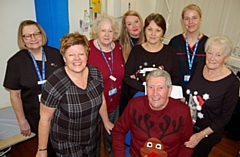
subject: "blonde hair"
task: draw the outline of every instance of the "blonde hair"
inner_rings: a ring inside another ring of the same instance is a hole
[[[63,36],[60,41],[60,53],[64,56],[67,49],[72,46],[75,45],[82,45],[84,47],[86,55],[88,56],[89,52],[89,43],[87,37],[84,35],[82,35],[78,32],[73,32],[75,33],[70,33]]]
[[[124,14],[122,19],[120,31],[121,31],[120,36],[119,43],[120,43],[122,47],[122,51],[125,62],[127,61],[129,55],[132,48],[131,42],[130,41],[130,37],[126,28],[126,24],[125,21],[127,16],[134,16],[138,17],[142,25],[143,26],[143,22],[142,18],[138,12],[133,10],[130,10],[128,11]],[[140,33],[139,38],[136,44],[137,45],[144,43],[144,35],[143,28],[142,29]]]
[[[104,13],[100,15],[99,15],[95,21],[94,21],[91,33],[90,32],[91,38],[96,39],[97,37],[97,33],[99,28],[99,24],[103,21],[107,21],[110,22],[111,25],[114,32],[113,39],[113,41],[116,41],[118,39],[119,35],[119,25],[117,21],[111,16],[105,13]]]
[[[28,49],[25,44],[23,40],[23,36],[22,31],[25,26],[36,25],[34,26],[38,27],[39,30],[42,36],[42,46],[44,46],[47,42],[47,37],[45,32],[41,26],[37,23],[35,21],[29,20],[24,20],[26,21],[22,21],[19,26],[18,29],[18,33],[17,40],[18,46],[20,50],[24,49]]]
[[[198,12],[201,19],[202,15],[202,12],[200,8],[200,7],[195,4],[190,4],[186,6],[182,11],[182,19],[184,19],[184,15],[185,11],[191,9],[189,10],[194,10]]]

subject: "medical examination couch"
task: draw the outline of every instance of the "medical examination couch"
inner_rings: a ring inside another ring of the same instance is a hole
[[[11,146],[31,138],[35,136],[34,132],[33,134],[32,132],[31,135],[26,137],[21,134],[20,135],[20,131],[19,126],[13,109],[10,105],[10,107],[1,108],[0,111],[0,157],[6,156],[4,155],[11,150]]]

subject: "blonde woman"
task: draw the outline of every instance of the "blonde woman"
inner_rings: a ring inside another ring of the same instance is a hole
[[[120,31],[121,31],[120,36],[119,43],[120,43],[122,47],[122,51],[125,62],[127,61],[129,55],[132,48],[136,45],[142,44],[144,41],[143,22],[141,15],[136,11],[134,10],[128,10],[123,16]],[[129,93],[129,88],[127,84],[123,81],[122,88],[122,92],[120,96],[120,103],[119,114],[121,115],[128,103],[131,98],[132,98]]]
[[[122,48],[123,55],[125,62],[127,61],[128,57],[133,46],[141,44],[144,42],[143,23],[142,17],[141,16],[137,11],[133,10],[128,10],[123,16],[120,31],[121,31],[120,36],[119,43],[121,44]]]
[[[170,45],[176,50],[176,53],[178,57],[180,68],[180,84],[183,88],[183,91],[185,91],[186,87],[189,82],[192,72],[192,71],[196,65],[200,62],[204,62],[205,58],[204,44],[208,38],[208,37],[201,32],[200,31],[200,26],[202,19],[202,12],[198,5],[192,4],[188,4],[182,11],[181,19],[185,28],[184,32],[172,38],[169,44]]]
[[[47,36],[44,30],[39,24],[34,21],[30,20],[25,20],[20,23],[18,30],[18,45],[20,50],[8,60],[4,83],[3,86],[8,89],[10,95],[11,103],[15,112],[19,125],[20,129],[20,133],[24,136],[29,136],[33,132],[38,134],[38,124],[40,117],[39,113],[40,99],[41,94],[43,86],[47,78],[57,69],[65,65],[61,55],[57,49],[50,47],[46,45],[47,41]],[[52,148],[50,142],[48,144],[48,156],[55,156],[55,153]]]

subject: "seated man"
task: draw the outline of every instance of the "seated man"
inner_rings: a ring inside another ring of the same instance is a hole
[[[189,107],[187,105],[180,101],[169,97],[171,93],[172,87],[170,76],[166,71],[158,69],[160,70],[155,70],[149,73],[146,79],[147,87],[147,95],[134,98],[130,101],[123,113],[115,125],[112,132],[112,136],[114,157],[122,157],[126,156],[124,150],[124,139],[126,134],[130,129],[131,135],[130,153],[132,157],[139,157],[141,156],[146,157],[152,154],[157,155],[163,157],[189,157],[193,154],[193,149],[185,147],[184,142],[189,140],[189,139],[193,133],[192,124]]]

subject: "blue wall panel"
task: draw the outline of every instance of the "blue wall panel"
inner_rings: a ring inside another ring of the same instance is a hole
[[[54,47],[59,49],[60,41],[61,37],[66,34],[69,33],[69,27],[68,8],[68,0],[35,0],[35,4],[36,18],[37,22],[41,25],[46,32],[48,38],[48,42],[47,45]]]

